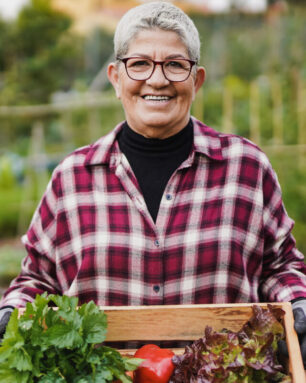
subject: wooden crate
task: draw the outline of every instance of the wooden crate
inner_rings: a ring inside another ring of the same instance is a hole
[[[107,341],[153,341],[196,340],[203,336],[206,325],[213,327],[214,330],[218,331],[224,328],[234,331],[238,331],[242,326],[252,315],[252,304],[234,304],[204,305],[200,305],[138,306],[115,306],[101,307],[107,315],[108,323]],[[294,320],[290,303],[272,303],[277,307],[281,308],[285,311],[284,324],[289,354],[289,369],[292,375],[293,383],[306,383],[304,368],[297,336],[293,326]],[[266,308],[267,304],[257,304]],[[182,350],[174,349],[178,353]]]

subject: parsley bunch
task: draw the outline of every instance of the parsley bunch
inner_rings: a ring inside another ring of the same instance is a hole
[[[98,383],[111,382],[116,379],[120,379],[124,383],[130,383],[132,379],[125,375],[125,371],[134,370],[142,360],[122,357],[118,351],[110,347],[100,345],[105,339],[107,324],[106,314],[102,311],[92,302],[78,306],[78,298],[72,297],[44,294],[36,296],[35,300],[31,303],[27,303],[26,308],[22,316],[18,317],[18,310],[14,309],[9,322],[0,349],[0,383]],[[50,305],[56,306],[56,311]]]

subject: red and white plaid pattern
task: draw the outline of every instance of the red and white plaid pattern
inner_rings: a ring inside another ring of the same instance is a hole
[[[79,297],[80,303],[93,300],[99,305],[139,305],[287,301],[299,297],[306,297],[306,269],[303,256],[295,247],[294,240],[290,232],[294,223],[287,215],[282,202],[280,187],[271,166],[264,153],[246,139],[233,135],[221,134],[194,119],[194,147],[189,157],[172,176],[163,194],[156,224],[152,220],[128,161],[119,149],[116,136],[122,124],[94,144],[77,150],[66,158],[56,169],[33,219],[27,235],[22,238],[29,253],[23,262],[21,274],[14,280],[2,300],[1,305],[23,306],[37,294],[45,291]]]

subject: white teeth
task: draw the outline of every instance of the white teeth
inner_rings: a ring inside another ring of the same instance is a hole
[[[143,99],[147,100],[162,101],[168,100],[171,98],[167,96],[157,96],[151,95],[147,95],[143,97],[145,98]]]

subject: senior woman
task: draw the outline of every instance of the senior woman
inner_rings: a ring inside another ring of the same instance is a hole
[[[108,76],[124,108],[126,120],[92,145],[78,149],[62,161],[55,170],[27,233],[23,238],[28,254],[23,263],[21,273],[12,283],[2,299],[2,328],[4,329],[12,307],[22,307],[38,293],[46,292],[79,297],[80,304],[93,299],[98,305],[143,305],[278,301],[293,301],[298,331],[304,332],[306,317],[306,283],[304,258],[296,248],[291,232],[293,224],[285,211],[276,177],[267,158],[255,145],[240,137],[218,133],[190,116],[190,109],[196,93],[205,81],[205,69],[198,65],[200,54],[200,42],[197,30],[189,17],[178,8],[167,2],[152,2],[133,8],[123,16],[115,32],[114,42],[116,62],[109,64]]]

